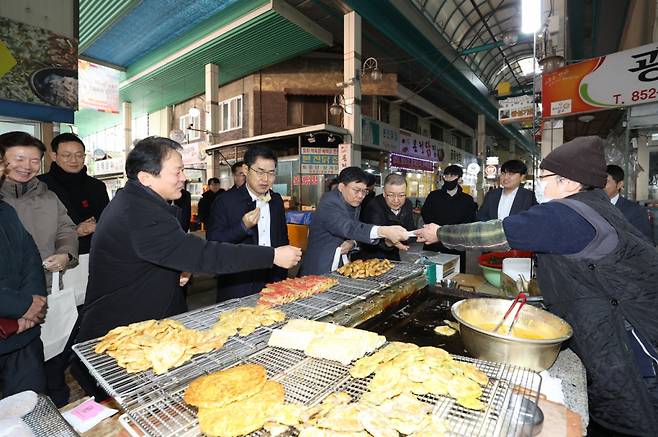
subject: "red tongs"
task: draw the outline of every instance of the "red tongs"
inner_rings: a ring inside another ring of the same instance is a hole
[[[519,301],[520,303],[513,320],[508,329],[505,335],[509,335],[511,332],[514,325],[518,319],[520,311],[525,304],[527,300],[527,295],[524,293],[519,293],[514,300],[507,311],[502,319],[491,332],[497,332],[503,324],[514,308]]]

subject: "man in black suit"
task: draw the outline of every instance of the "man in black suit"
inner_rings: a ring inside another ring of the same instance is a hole
[[[421,212],[424,224],[435,223],[440,226],[447,225],[470,223],[476,221],[476,217],[477,205],[471,195],[464,193],[459,184],[463,175],[463,169],[457,165],[448,165],[443,172],[443,185],[441,189],[432,191],[427,197],[425,202],[422,207]],[[465,252],[449,249],[443,246],[441,242],[424,245],[424,250],[460,255],[461,271],[464,272],[465,266]]]
[[[607,165],[607,182],[604,189],[611,201],[622,213],[626,219],[647,237],[648,241],[653,244],[654,240],[650,222],[649,221],[647,210],[637,203],[621,196],[620,192],[623,188],[625,175],[623,169],[616,165]]]
[[[234,184],[229,190],[229,191],[238,189],[244,185],[246,180],[246,172],[244,169],[245,161],[238,161],[231,165],[231,169],[233,176],[234,180]]]
[[[413,207],[411,201],[406,198],[406,180],[401,174],[391,173],[386,177],[384,182],[383,193],[375,197],[366,205],[361,214],[361,219],[366,223],[383,226],[400,225],[409,231],[416,230],[413,218]],[[362,244],[357,258],[368,259],[376,258],[400,261],[399,249],[393,245],[387,244],[385,240],[380,240],[378,244]]]
[[[367,224],[359,221],[360,206],[368,191],[367,186],[369,179],[368,174],[359,167],[347,167],[341,171],[338,177],[339,184],[337,190],[329,191],[322,196],[317,209],[313,216],[309,234],[307,251],[304,255],[301,271],[301,275],[322,274],[332,271],[340,258],[336,255],[345,255],[354,248],[356,242],[375,244],[381,238],[388,239],[392,245],[402,249],[407,249],[401,242],[408,239],[408,231],[400,226],[381,226]]]
[[[489,191],[486,195],[482,205],[477,214],[478,221],[485,221],[497,219],[501,220],[508,216],[522,212],[537,204],[535,196],[533,192],[524,188],[520,187],[527,172],[527,168],[526,164],[519,160],[508,160],[501,166],[500,185],[502,187]]]
[[[271,149],[260,145],[249,148],[245,154],[242,173],[246,174],[246,183],[217,197],[212,205],[206,234],[207,240],[265,246],[274,248],[288,245],[288,237],[284,206],[281,196],[271,190],[276,174],[277,157]],[[286,279],[287,270],[275,266],[271,268],[218,276],[218,302],[234,298],[247,296],[259,292],[266,283]]]

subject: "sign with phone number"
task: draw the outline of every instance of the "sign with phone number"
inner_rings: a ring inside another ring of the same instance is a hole
[[[542,93],[543,117],[552,117],[611,108],[634,105],[658,101],[658,42],[570,65],[543,75],[542,82]]]

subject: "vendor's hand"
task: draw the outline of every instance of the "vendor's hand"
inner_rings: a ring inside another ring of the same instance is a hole
[[[439,242],[438,231],[440,226],[433,223],[430,224],[424,224],[423,228],[415,231],[417,237],[417,241],[422,243],[431,244]]]
[[[24,318],[21,318],[17,320],[18,325],[18,329],[15,333],[19,334],[28,330],[36,326],[36,323],[33,322]]]
[[[80,223],[76,227],[77,236],[81,237],[89,235],[95,232],[96,226],[96,220],[92,217]]]
[[[301,249],[293,246],[288,245],[275,248],[274,260],[273,263],[278,266],[287,269],[292,267],[298,264],[301,259],[302,252]]]
[[[256,208],[253,210],[248,212],[242,217],[242,221],[247,229],[250,229],[257,225],[260,215],[260,208]]]
[[[43,261],[43,265],[45,269],[51,272],[58,272],[64,270],[67,265],[69,261],[68,254],[55,254],[48,257]]]
[[[191,272],[182,272],[180,275],[179,281],[179,285],[182,287],[184,287],[189,281],[192,275]]]
[[[389,240],[394,244],[408,239],[408,232],[404,227],[397,225],[392,226],[380,226],[378,230],[379,235],[381,238],[385,238]]]
[[[353,240],[345,240],[340,246],[341,251],[341,255],[345,255],[349,253],[354,247],[355,245],[355,241]]]
[[[27,320],[33,323],[39,324],[44,322],[47,311],[47,299],[45,296],[33,295],[32,298],[32,303],[22,318]]]

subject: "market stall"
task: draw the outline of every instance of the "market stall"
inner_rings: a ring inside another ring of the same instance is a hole
[[[388,341],[396,340],[443,347],[453,354],[449,362],[468,367],[482,374],[486,382],[479,391],[478,408],[469,408],[447,394],[433,394],[428,391],[420,391],[417,397],[429,414],[441,418],[455,435],[517,435],[530,425],[518,418],[527,413],[528,400],[536,404],[542,384],[542,378],[537,372],[507,364],[488,362],[465,357],[463,347],[451,349],[443,345],[436,335],[432,342],[422,341],[403,329],[394,334],[386,332],[387,318],[412,320],[405,308],[427,301],[427,282],[423,267],[417,264],[395,263],[391,270],[377,276],[361,278],[346,277],[335,272],[316,279],[331,284],[328,290],[298,300],[282,299],[289,302],[275,308],[285,313],[286,320],[265,326],[258,326],[250,333],[231,336],[219,349],[193,356],[189,361],[158,375],[151,370],[128,373],[109,355],[97,353],[98,339],[75,345],[74,350],[100,384],[120,405],[124,412],[119,421],[134,435],[199,435],[197,408],[185,402],[184,397],[191,382],[201,376],[240,364],[257,364],[266,370],[268,378],[282,385],[285,390],[285,401],[307,407],[319,404],[331,393],[347,392],[355,403],[368,391],[376,374],[363,377],[354,377],[354,362],[341,362],[311,356],[303,351],[281,347],[267,346],[273,331],[279,330],[291,319],[304,319],[335,323],[344,326],[356,326],[385,334]],[[264,295],[254,295],[179,315],[174,318],[187,328],[210,330],[231,311],[264,302]],[[253,435],[267,435],[261,430]]]

